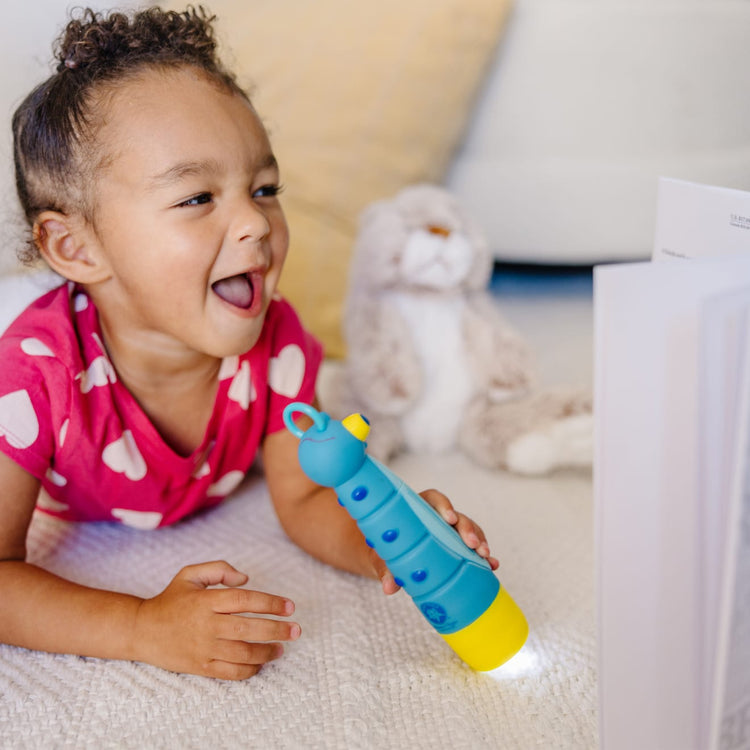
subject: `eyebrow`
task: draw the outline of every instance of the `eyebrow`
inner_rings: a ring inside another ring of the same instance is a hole
[[[220,165],[215,159],[206,159],[202,160],[186,160],[173,165],[148,179],[149,188],[154,190],[165,187],[192,176],[210,174],[217,175],[223,170]],[[253,171],[261,171],[272,168],[278,169],[278,163],[274,154],[269,152],[261,161],[253,166]]]

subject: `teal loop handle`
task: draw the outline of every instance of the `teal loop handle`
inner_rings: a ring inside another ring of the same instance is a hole
[[[295,402],[287,406],[283,412],[283,420],[287,428],[295,437],[299,439],[303,436],[305,431],[298,427],[294,421],[294,414],[303,413],[312,419],[315,427],[320,431],[324,431],[326,428],[330,419],[329,415],[316,409],[311,405],[300,402]]]

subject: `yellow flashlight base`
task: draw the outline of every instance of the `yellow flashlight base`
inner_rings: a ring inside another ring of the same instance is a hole
[[[525,616],[502,585],[496,597],[484,613],[469,625],[456,632],[442,636],[455,652],[464,662],[477,671],[488,671],[499,667],[517,653],[524,644],[528,635],[528,626]]]

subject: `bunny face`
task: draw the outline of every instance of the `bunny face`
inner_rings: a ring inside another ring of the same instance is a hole
[[[484,288],[491,272],[492,260],[485,241],[478,228],[448,191],[434,185],[417,185],[404,189],[393,198],[372,204],[362,215],[352,264],[351,287],[353,293],[376,289],[427,290],[441,292],[474,290]]]
[[[447,290],[460,287],[466,280],[471,270],[473,252],[468,238],[463,232],[446,230],[430,226],[426,228],[417,228],[408,236],[399,260],[400,279],[411,286],[437,290]]]

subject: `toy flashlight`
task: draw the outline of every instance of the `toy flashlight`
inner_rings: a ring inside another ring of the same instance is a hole
[[[366,418],[355,413],[338,422],[307,404],[296,402],[287,406],[283,415],[286,426],[299,440],[298,456],[303,471],[316,483],[334,488],[341,504],[352,516],[369,544],[382,558],[398,583],[411,597],[424,616],[463,661],[476,670],[487,671],[506,663],[523,645],[529,631],[524,615],[494,574],[488,562],[465,544],[456,530],[442,519],[437,512],[385,466],[366,454],[366,441],[370,427]],[[303,413],[312,419],[313,425],[303,432],[294,421],[294,414]]]

